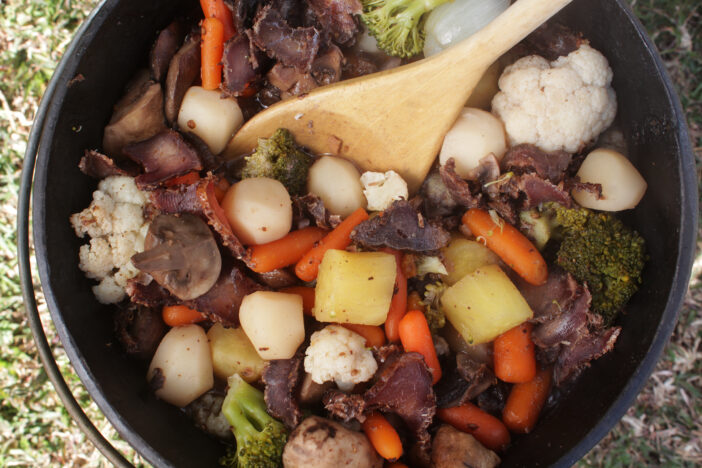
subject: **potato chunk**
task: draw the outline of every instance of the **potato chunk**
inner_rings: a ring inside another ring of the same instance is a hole
[[[396,272],[396,264],[394,256],[380,252],[349,252],[338,250],[329,250],[325,254],[319,269],[315,294],[314,314],[317,320],[323,322],[352,323],[370,325],[380,325],[385,322],[393,294]]]
[[[213,369],[207,338],[203,329],[197,325],[188,325],[172,328],[163,338],[154,355],[147,374],[147,379],[152,385],[157,386],[161,383],[160,387],[155,391],[156,396],[176,406],[183,407],[187,405],[211,388],[214,384]]]
[[[449,286],[455,284],[465,276],[482,266],[490,264],[497,264],[499,261],[499,257],[484,245],[478,242],[459,237],[451,241],[448,246],[442,249],[442,253],[444,258],[444,263],[448,272],[448,276],[444,280]]]
[[[206,90],[198,86],[192,86],[184,95],[178,116],[178,125],[181,131],[193,133],[203,140],[214,154],[220,153],[225,147],[229,140],[243,124],[244,120],[242,112],[236,100],[232,98],[222,98],[220,91]]]
[[[531,318],[533,313],[524,298],[504,272],[496,265],[486,265],[477,269],[446,290],[441,299],[442,309],[450,322],[469,344],[477,344],[491,341],[499,335]]]
[[[242,328],[225,328],[221,323],[217,323],[207,332],[215,375],[223,380],[236,373],[249,383],[255,382],[261,377],[266,363],[258,354]]]
[[[589,153],[583,162],[577,174],[581,182],[600,184],[602,188],[602,198],[586,190],[573,189],[572,193],[573,197],[581,206],[592,209],[606,211],[619,211],[635,208],[646,192],[647,183],[627,157],[616,151],[604,148],[599,148]]]
[[[239,312],[241,326],[260,357],[265,360],[278,359],[290,359],[305,338],[302,300],[302,297],[296,294],[291,294],[269,291],[258,291],[248,295],[243,300]]]

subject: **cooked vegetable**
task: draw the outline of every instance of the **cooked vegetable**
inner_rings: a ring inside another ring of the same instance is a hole
[[[377,452],[385,459],[391,461],[399,459],[403,453],[402,443],[397,432],[384,416],[378,412],[374,412],[367,416],[362,425],[363,431],[366,435]]]
[[[386,338],[382,328],[378,326],[356,324],[347,323],[342,325],[342,326],[362,336],[365,340],[365,346],[371,348],[378,348],[386,343]]]
[[[503,271],[496,265],[487,265],[476,270],[446,290],[441,297],[442,308],[447,318],[468,344],[476,344],[488,342],[508,330],[531,318],[534,315],[521,294]]]
[[[288,193],[283,184],[274,179],[266,178],[252,178],[243,180],[231,186],[224,198],[221,205],[234,233],[242,243],[257,245],[268,243],[280,239],[290,232],[292,224],[292,202]]]
[[[446,288],[446,284],[439,282],[433,284],[429,284],[425,287],[424,296],[421,309],[425,315],[429,326],[432,332],[436,333],[445,326],[446,321],[446,317],[442,309],[440,302],[441,297]]]
[[[522,231],[535,245],[539,250],[543,250],[551,236],[553,227],[549,218],[541,213],[540,213],[538,209],[533,209],[526,211],[521,211],[519,217]]]
[[[436,256],[419,255],[415,257],[416,276],[420,278],[428,274],[432,273],[440,275],[447,275],[448,272],[440,257]]]
[[[316,288],[314,314],[317,320],[323,322],[352,323],[370,325],[380,325],[385,322],[393,295],[396,272],[396,264],[392,255],[380,252],[349,252],[338,250],[327,250],[319,269]]]
[[[535,357],[534,344],[531,339],[532,323],[526,322],[504,333],[496,338],[494,344],[494,367],[495,375],[504,382],[513,383],[523,383],[532,380],[536,374],[536,361]]]
[[[147,374],[147,380],[159,398],[176,406],[184,407],[211,388],[214,384],[213,369],[207,338],[203,329],[195,324],[172,328],[162,339],[152,359]]]
[[[306,372],[310,374],[313,381],[319,384],[330,381],[335,382],[338,387],[345,391],[350,391],[356,384],[367,381],[372,378],[378,367],[372,353],[366,346],[366,339],[360,335],[339,325],[330,325],[312,334],[309,345],[305,352],[304,368]]]
[[[539,285],[545,282],[548,275],[548,271],[546,263],[536,247],[522,234],[514,227],[500,219],[498,215],[491,216],[488,212],[480,209],[471,209],[464,214],[462,221],[479,241],[484,242],[488,248],[494,252],[511,268],[530,284]]]
[[[218,18],[210,17],[204,19],[201,24],[201,33],[202,37],[201,48],[201,60],[202,58],[201,73],[202,87],[206,90],[216,90],[221,85],[222,71],[222,56],[224,44],[224,27],[222,22]]]
[[[239,312],[239,318],[242,328],[254,346],[260,357],[266,360],[291,358],[305,338],[302,299],[300,295],[269,291],[258,291],[248,295],[243,300]]]
[[[604,211],[620,211],[634,208],[640,201],[646,191],[647,185],[645,180],[631,162],[622,154],[614,150],[603,148],[599,148],[589,153],[578,170],[577,175],[581,182],[599,184],[602,189],[602,199],[595,194],[586,190],[573,189],[572,195],[576,202],[582,207]]]
[[[351,240],[350,235],[354,228],[363,221],[368,219],[368,215],[363,208],[359,208],[338,225],[335,229],[324,237],[317,245],[304,255],[296,265],[295,270],[296,275],[304,281],[312,281],[317,278],[319,269],[326,252],[331,249],[344,249],[351,244]]]
[[[407,311],[408,300],[407,289],[407,280],[402,268],[402,253],[393,249],[386,248],[381,251],[395,255],[396,270],[395,284],[393,290],[393,294],[384,327],[388,341],[392,342],[396,342],[400,340],[399,331],[399,321],[403,318]]]
[[[510,0],[455,0],[437,7],[428,14],[424,27],[426,38],[423,51],[426,57],[436,54],[454,45],[477,32],[489,23],[509,6]]]
[[[364,195],[359,172],[353,164],[347,160],[341,158],[329,156],[323,156],[316,161],[309,170],[309,174],[307,182],[307,191],[321,198],[325,206],[332,214],[344,217],[348,216],[356,210],[366,206],[366,200]]]
[[[254,246],[250,249],[247,264],[254,271],[260,273],[268,272],[291,265],[299,261],[303,255],[315,246],[315,244],[325,236],[326,231],[316,227],[307,227],[290,233],[281,239],[268,243]]]
[[[198,217],[185,213],[179,216],[162,214],[156,216],[150,224],[144,243],[144,251],[133,256],[132,262],[136,268],[153,276],[154,280],[177,298],[184,301],[194,299],[206,293],[216,282],[220,274],[222,261],[218,246],[208,225]]]
[[[402,345],[406,352],[416,352],[422,355],[432,374],[432,384],[436,384],[440,380],[442,373],[433,341],[431,333],[424,314],[420,311],[408,311],[399,323],[399,332]]]
[[[270,416],[266,411],[266,404],[261,392],[244,381],[238,374],[234,374],[228,380],[229,388],[222,407],[222,412],[231,426],[236,440],[236,447],[229,447],[226,454],[220,461],[221,465],[227,468],[243,468],[247,467],[268,468],[278,468],[281,464],[283,451],[287,440],[287,433],[283,424]]]
[[[445,164],[452,157],[455,161],[455,169],[457,174],[463,178],[469,178],[472,170],[478,167],[480,160],[491,153],[499,160],[503,157],[507,149],[506,137],[502,122],[490,113],[477,108],[464,108],[453,125],[444,138],[439,157],[441,165]]]
[[[232,12],[225,4],[223,0],[200,0],[200,4],[204,14],[205,18],[215,17],[222,22],[224,34],[223,35],[224,42],[225,42],[232,38],[236,33],[236,29],[233,22]]]
[[[502,416],[505,424],[512,432],[521,433],[528,433],[532,430],[536,423],[542,408],[548,396],[550,390],[552,374],[551,368],[538,371],[534,379],[525,383],[518,383],[513,386],[504,408]]]
[[[408,189],[407,184],[401,176],[394,171],[388,171],[384,173],[367,171],[361,175],[360,180],[363,186],[363,192],[367,201],[367,209],[371,211],[382,211],[386,209],[391,205],[393,201],[400,199],[408,200]]]
[[[453,285],[465,276],[480,267],[490,264],[497,264],[499,260],[498,256],[484,245],[482,243],[466,239],[461,237],[457,237],[451,241],[449,245],[441,250],[448,275],[442,280],[449,286]]]
[[[300,149],[295,143],[292,134],[286,129],[278,128],[270,138],[259,138],[256,150],[249,156],[245,158],[246,163],[242,170],[241,178],[265,177],[275,179],[281,182],[291,195],[301,195],[307,185],[308,173],[313,162],[312,157]]]
[[[291,294],[296,294],[302,297],[303,305],[303,311],[305,315],[313,315],[313,309],[315,301],[315,288],[311,287],[299,286],[291,286],[293,287],[282,288],[280,292]]]
[[[500,461],[499,457],[492,451],[486,448],[471,435],[460,431],[448,425],[442,425],[434,436],[431,458],[433,468],[462,468],[466,467],[477,468],[494,468],[499,465]]]
[[[352,468],[382,468],[383,460],[376,452],[366,437],[361,433],[349,430],[340,424],[327,419],[316,416],[310,416],[301,423],[291,434],[283,454],[283,467],[288,468],[337,468],[341,466]]]
[[[226,379],[232,375],[238,374],[247,382],[252,383],[260,379],[266,363],[258,354],[242,328],[225,328],[221,323],[216,323],[207,332],[215,375],[222,379]]]
[[[578,152],[611,125],[616,113],[616,96],[611,86],[612,72],[605,57],[587,44],[583,44],[575,51],[550,63],[545,58],[535,55],[524,57],[506,68],[499,80],[500,91],[492,101],[492,110],[504,123],[511,147],[521,143],[531,143],[546,151],[564,150],[573,153]]]
[[[170,327],[174,327],[196,323],[205,320],[205,315],[198,311],[187,307],[183,305],[174,305],[172,306],[164,306],[162,310],[162,317],[164,322]]]
[[[460,430],[472,435],[486,447],[492,450],[504,450],[510,442],[510,436],[507,428],[503,422],[491,415],[483,411],[472,403],[468,402],[460,406],[449,408],[437,409],[437,415],[440,420],[447,423]]]
[[[370,34],[374,36],[378,43],[378,47],[390,55],[401,57],[409,57],[420,54],[424,46],[425,34],[424,30],[425,14],[449,0],[362,0],[363,12],[361,19],[366,25]]]
[[[221,93],[215,90],[207,90],[198,86],[193,86],[188,89],[183,98],[178,115],[178,126],[181,131],[195,134],[202,139],[213,154],[218,154],[223,150],[230,139],[242,125],[244,121],[242,112],[236,100],[232,98],[222,98]]]
[[[551,215],[556,228],[555,236],[562,240],[556,256],[556,263],[569,272],[580,282],[586,282],[592,295],[592,309],[604,317],[605,321],[611,322],[637,290],[646,258],[644,240],[637,232],[627,227],[619,220],[610,214],[594,212],[584,208],[575,208],[569,209],[556,204],[548,204],[547,214]]]

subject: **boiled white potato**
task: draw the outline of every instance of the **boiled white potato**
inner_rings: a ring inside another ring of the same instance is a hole
[[[490,113],[476,108],[464,108],[456,121],[444,138],[440,154],[440,164],[445,164],[450,158],[454,158],[456,163],[456,171],[459,176],[467,178],[471,170],[477,167],[481,159],[491,153],[499,160],[503,157],[507,149],[506,138],[503,123]]]
[[[221,204],[227,218],[235,234],[241,242],[247,245],[256,245],[274,241],[286,236],[292,227],[292,201],[286,189],[282,183],[274,179],[266,178],[249,178],[232,185],[228,190]]]
[[[333,214],[345,217],[352,213],[359,208],[364,207],[366,202],[360,178],[361,174],[351,162],[341,158],[329,156],[323,156],[314,163],[309,170],[307,186],[309,192],[319,196],[328,210]]]
[[[647,183],[631,162],[623,154],[610,149],[600,148],[594,150],[586,157],[577,173],[581,182],[601,184],[602,190],[602,199],[598,199],[597,195],[584,190],[573,189],[572,195],[576,202],[584,207],[604,211],[619,211],[634,208],[642,198],[647,188]]]
[[[246,381],[250,383],[257,381],[262,375],[266,362],[258,354],[242,328],[225,328],[221,323],[216,323],[207,332],[213,363],[214,372],[219,378],[226,379],[234,374],[238,374]]]
[[[232,98],[222,98],[220,92],[215,90],[206,90],[198,86],[194,86],[189,88],[184,97],[178,115],[178,126],[181,131],[193,133],[203,140],[214,154],[220,153],[234,134],[243,124],[243,114],[236,100]]]
[[[167,402],[180,407],[184,407],[212,388],[214,382],[212,361],[207,337],[204,331],[200,326],[194,324],[173,328],[164,336],[153,357],[147,373],[147,379],[152,385],[162,380],[162,385],[155,392],[156,396]]]
[[[302,297],[296,294],[291,294],[269,291],[258,291],[248,295],[243,300],[239,312],[239,318],[241,326],[261,358],[267,360],[292,358],[297,349],[305,339]]]

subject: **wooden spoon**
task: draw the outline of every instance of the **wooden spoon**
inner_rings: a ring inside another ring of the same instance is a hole
[[[318,88],[303,96],[282,101],[257,114],[242,127],[227,146],[223,155],[232,158],[251,152],[256,146],[258,137],[268,137],[278,128],[284,127],[292,132],[298,144],[305,146],[318,155],[326,154],[337,155],[353,161],[362,169],[382,172],[393,169],[405,178],[412,194],[419,188],[439,151],[445,135],[451,127],[486,69],[502,55],[572,0],[519,0],[477,33],[439,54],[404,66]]]

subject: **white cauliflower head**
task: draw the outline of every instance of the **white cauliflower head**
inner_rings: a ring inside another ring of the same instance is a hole
[[[382,211],[388,208],[396,200],[403,199],[408,200],[408,187],[406,181],[397,173],[391,170],[384,173],[367,171],[363,173],[360,179],[364,188],[363,192],[367,200],[367,208],[372,211]]]
[[[356,384],[367,381],[374,375],[378,368],[377,363],[372,353],[365,345],[365,338],[339,325],[330,325],[312,334],[304,362],[305,371],[309,373],[313,381],[320,384],[329,381],[334,381],[340,389],[348,391]]]
[[[147,200],[146,195],[137,188],[133,178],[125,176],[111,176],[102,180],[93,194],[93,200],[89,207],[71,216],[70,220],[77,235],[82,238],[86,234],[91,238],[89,244],[82,245],[79,251],[79,267],[90,278],[101,282],[92,289],[99,302],[107,304],[121,301],[125,296],[124,290],[127,280],[137,275],[138,271],[131,262],[131,256],[143,250],[148,226],[143,213]]]
[[[511,145],[526,143],[533,144],[546,151],[564,150],[573,154],[592,141],[612,123],[616,113],[616,95],[611,86],[612,72],[605,57],[587,44],[583,44],[575,51],[550,63],[541,56],[527,56],[507,67],[499,79],[500,92],[492,99],[492,111],[503,121]]]

